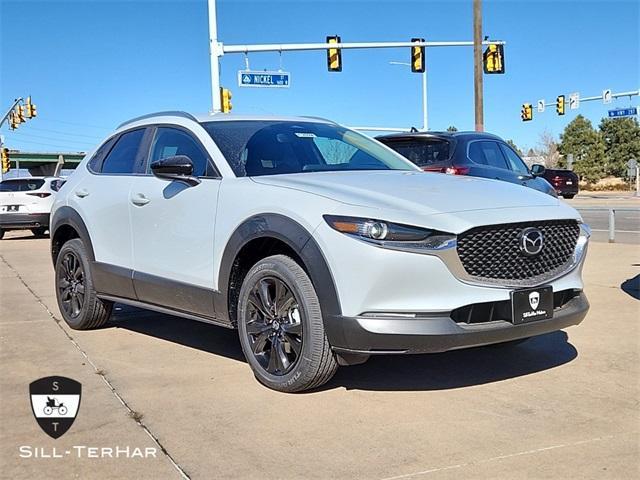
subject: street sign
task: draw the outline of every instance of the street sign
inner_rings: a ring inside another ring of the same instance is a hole
[[[569,101],[570,109],[573,110],[578,109],[580,104],[580,97],[578,92],[577,92],[570,94]]]
[[[238,73],[238,85],[242,87],[282,88],[288,88],[290,85],[290,72],[274,71],[258,71],[240,70]]]
[[[603,100],[603,104],[610,104],[612,101],[612,90],[610,89],[605,89],[607,90],[603,90],[602,95]]]
[[[543,113],[545,110],[545,101],[544,99],[540,99],[537,103],[537,110],[539,113]]]
[[[637,107],[631,107],[627,108],[621,108],[610,110],[608,112],[608,118],[628,117],[637,115],[638,111]]]

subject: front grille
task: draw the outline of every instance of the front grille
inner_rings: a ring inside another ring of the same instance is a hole
[[[467,274],[478,279],[522,281],[544,276],[562,270],[563,266],[569,262],[575,249],[580,229],[576,220],[552,220],[550,221],[528,222],[478,227],[469,230],[459,235],[457,241],[457,251],[462,264]],[[533,256],[527,256],[521,251],[520,244],[523,230],[529,227],[539,228],[544,236],[544,244],[541,252]]]

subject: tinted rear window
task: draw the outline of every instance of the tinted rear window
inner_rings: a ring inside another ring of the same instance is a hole
[[[36,190],[42,187],[44,183],[44,179],[22,179],[20,180],[11,180],[0,182],[0,191],[9,192],[16,192],[29,191]]]
[[[387,143],[388,146],[405,157],[418,166],[422,167],[437,163],[440,163],[449,160],[451,146],[449,141],[442,139],[429,139],[431,140],[409,141],[396,141]]]
[[[101,172],[105,174],[120,174],[133,173],[135,170],[135,161],[145,130],[143,129],[138,129],[123,134],[109,153],[105,159],[102,166]]]

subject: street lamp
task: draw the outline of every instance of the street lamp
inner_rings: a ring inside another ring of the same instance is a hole
[[[425,67],[425,70],[422,74],[422,106],[423,122],[423,126],[422,130],[427,132],[428,128],[428,123],[427,100],[427,70]],[[407,66],[411,67],[411,64],[407,62],[391,61],[388,63],[391,65],[400,65]],[[425,51],[425,58],[424,60],[426,64],[426,48]]]

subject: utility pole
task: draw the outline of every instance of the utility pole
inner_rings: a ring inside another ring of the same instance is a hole
[[[483,77],[482,54],[482,4],[481,0],[473,0],[473,24],[474,46],[474,92],[475,114],[475,130],[479,132],[484,131],[483,104]]]

